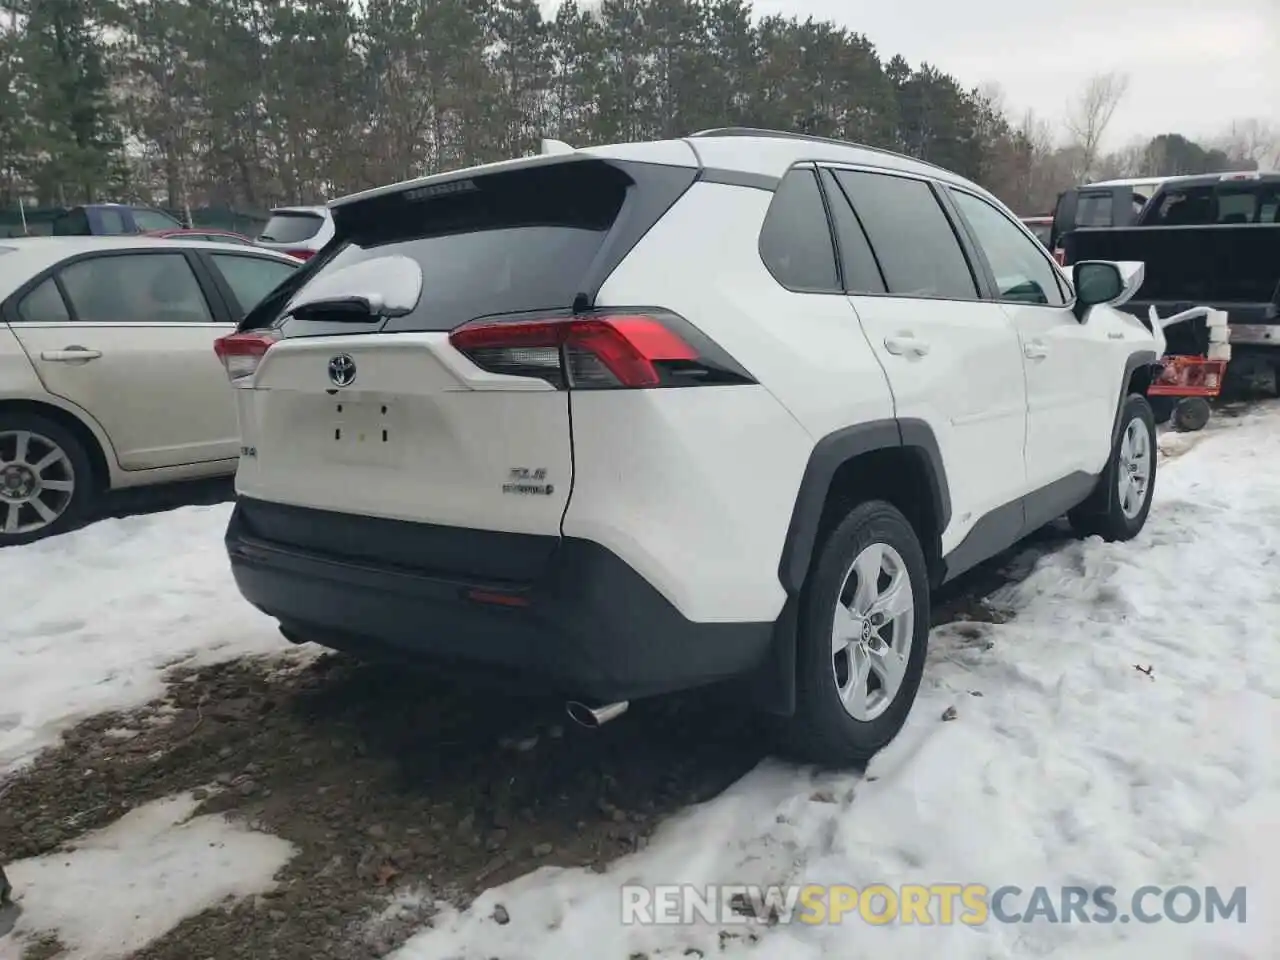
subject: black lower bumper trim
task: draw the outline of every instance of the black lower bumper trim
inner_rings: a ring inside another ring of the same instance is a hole
[[[525,583],[483,582],[330,556],[266,540],[247,529],[239,503],[227,528],[226,543],[236,583],[246,599],[279,622],[286,636],[361,655],[398,657],[476,672],[492,671],[497,682],[513,678],[533,688],[602,701],[634,699],[746,676],[766,661],[774,623],[699,623],[688,620],[636,571],[609,550],[593,542],[571,538],[561,539],[538,578]],[[472,591],[495,592],[528,602],[524,607],[471,600]],[[332,514],[314,510],[312,531],[320,530]]]

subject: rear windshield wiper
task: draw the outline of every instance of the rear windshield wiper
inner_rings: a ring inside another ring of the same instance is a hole
[[[370,297],[362,296],[339,296],[309,301],[289,311],[293,317],[302,320],[322,320],[334,322],[376,322],[384,319],[382,298],[376,295]]]

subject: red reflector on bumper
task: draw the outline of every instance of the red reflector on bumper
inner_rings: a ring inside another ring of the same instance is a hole
[[[477,602],[510,607],[529,607],[529,598],[522,595],[516,595],[476,589],[469,589],[464,593],[468,599]]]

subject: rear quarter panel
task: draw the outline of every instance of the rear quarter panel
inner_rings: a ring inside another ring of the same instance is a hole
[[[659,390],[575,392],[571,394],[575,469],[574,488],[562,527],[565,535],[593,540],[608,547],[639,571],[689,619],[705,622],[774,621],[786,600],[777,570],[799,488],[815,438],[851,423],[893,415],[883,377],[844,295],[801,298],[778,286],[759,259],[758,234],[773,193],[744,187],[698,182],[641,241],[600,289],[597,306],[658,306],[675,311],[724,348],[759,381],[759,386],[720,386]],[[849,388],[860,369],[873,387]]]

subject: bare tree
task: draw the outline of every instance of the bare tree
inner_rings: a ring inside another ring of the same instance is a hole
[[[1066,169],[1059,152],[1055,149],[1052,125],[1029,109],[1023,115],[1016,128],[1016,134],[1026,146],[1028,157],[1026,188],[1029,209],[1043,211],[1051,209],[1059,192],[1069,186],[1070,172]]]
[[[1247,164],[1254,163],[1260,169],[1280,168],[1280,130],[1267,121],[1255,118],[1232,121],[1228,131],[1214,144],[1229,156],[1233,162]]]
[[[1092,77],[1085,85],[1076,103],[1067,111],[1066,126],[1072,146],[1077,150],[1080,167],[1077,171],[1077,180],[1086,179],[1092,172],[1099,158],[1101,143],[1117,108],[1127,92],[1129,84],[1128,74],[1111,72]]]

